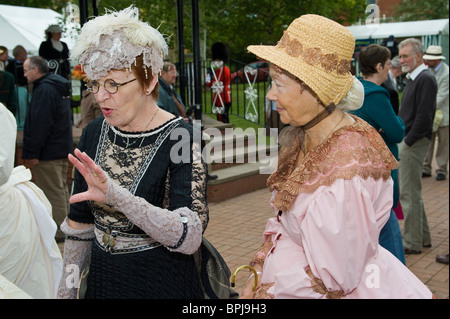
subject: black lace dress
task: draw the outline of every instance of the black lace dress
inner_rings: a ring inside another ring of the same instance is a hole
[[[206,166],[203,160],[193,159],[191,149],[198,147],[195,137],[194,128],[179,118],[171,120],[152,131],[129,134],[112,127],[101,117],[94,120],[84,129],[78,148],[88,154],[116,183],[155,206],[172,210],[182,207],[187,207],[199,215],[204,231],[208,222],[208,208],[206,200]],[[85,298],[165,298],[178,299],[203,298],[197,268],[193,256],[171,251],[151,238],[138,227],[130,222],[126,216],[109,205],[95,202],[82,202],[71,205],[69,218],[79,223],[94,223],[96,237],[92,246],[90,269],[87,281],[87,289]],[[87,186],[82,176],[76,170],[72,193],[84,192]]]

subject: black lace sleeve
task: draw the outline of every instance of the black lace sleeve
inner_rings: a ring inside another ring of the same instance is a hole
[[[189,133],[190,138],[186,140],[186,136],[180,137],[176,140],[172,140],[172,147],[183,151],[190,150],[189,160],[176,163],[171,159],[169,178],[169,210],[173,210],[182,207],[187,207],[197,213],[202,223],[203,232],[205,231],[209,220],[209,211],[207,201],[206,189],[207,181],[207,166],[201,155],[201,133],[197,131],[194,135],[194,130],[192,126],[188,124],[182,124],[181,127],[186,129]]]

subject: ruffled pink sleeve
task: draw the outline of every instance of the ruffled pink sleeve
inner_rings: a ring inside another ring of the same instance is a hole
[[[392,192],[385,189],[392,186],[392,181],[374,180],[370,177],[366,180],[356,177],[351,180],[338,180],[328,187],[320,188],[313,194],[314,198],[309,204],[305,215],[300,211],[296,212],[296,204],[292,207],[292,211],[298,218],[304,250],[312,275],[320,280],[328,291],[340,291],[344,296],[352,292],[361,282],[366,266],[377,253],[379,232],[387,221],[392,203]],[[301,194],[295,203],[301,199]]]

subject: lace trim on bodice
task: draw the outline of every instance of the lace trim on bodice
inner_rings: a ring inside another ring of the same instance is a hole
[[[136,190],[149,169],[160,147],[174,129],[179,126],[179,119],[173,119],[153,131],[133,134],[116,133],[117,129],[113,129],[104,121],[99,143],[95,158],[95,162],[99,164],[108,176],[109,182],[113,187],[108,186],[107,203],[90,202],[90,206],[95,218],[96,232],[96,243],[103,249],[111,253],[127,253],[156,248],[162,244],[169,248],[173,246],[183,238],[183,224],[181,220],[188,224],[186,240],[187,244],[180,247],[178,251],[183,252],[198,249],[197,237],[201,238],[202,231],[208,223],[208,210],[205,197],[206,187],[206,167],[203,161],[195,161],[196,155],[202,149],[193,142],[194,160],[192,164],[192,175],[191,192],[192,202],[191,207],[184,207],[171,211],[167,210],[170,203],[169,193],[170,187],[170,170],[166,175],[164,185],[162,208],[158,207],[135,195]],[[111,128],[114,133],[113,137],[108,133]],[[140,140],[138,144],[134,142]]]
[[[343,127],[334,132],[328,139],[315,148],[309,151],[298,166],[297,160],[300,155],[300,148],[298,143],[289,147],[283,147],[280,152],[278,170],[269,177],[268,182],[271,191],[278,190],[273,202],[277,210],[285,211],[289,210],[298,195],[303,192],[311,193],[321,186],[329,186],[339,179],[349,180],[358,175],[364,179],[371,177],[376,180],[381,179],[386,180],[390,178],[391,170],[398,168],[398,163],[387,147],[379,133],[370,125],[357,117],[351,115],[355,121],[352,125]]]
[[[148,169],[159,147],[177,125],[177,121],[171,121],[154,130],[137,134],[126,134],[112,127],[104,121],[102,127],[100,141],[94,161],[100,165],[107,175],[118,184],[134,194],[142,178]],[[116,231],[130,231],[134,226],[124,214],[107,204],[95,202],[90,202],[91,209],[95,217],[96,224],[106,227]],[[114,131],[114,140],[112,141],[108,136],[109,130]],[[128,138],[127,142],[131,141],[132,145],[128,147],[122,145],[127,143],[122,138]],[[145,141],[140,148],[136,141],[140,142]]]

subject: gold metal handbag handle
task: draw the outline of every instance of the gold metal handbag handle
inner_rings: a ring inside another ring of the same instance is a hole
[[[231,280],[231,287],[235,287],[235,278],[237,273],[241,270],[245,268],[247,268],[251,270],[253,272],[254,276],[254,284],[253,291],[256,291],[256,289],[258,282],[258,275],[256,270],[252,267],[248,265],[244,265],[239,267],[238,267],[233,274]]]

